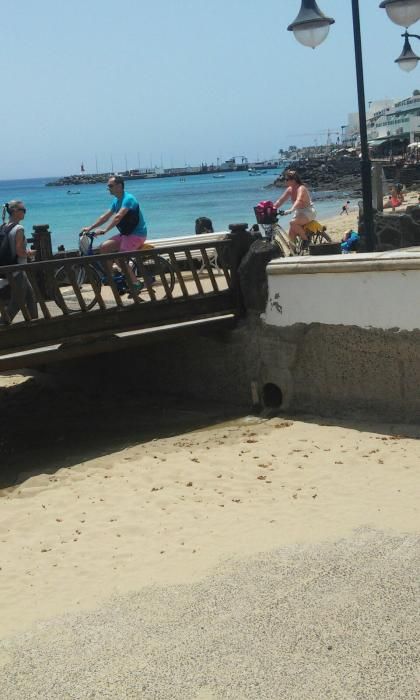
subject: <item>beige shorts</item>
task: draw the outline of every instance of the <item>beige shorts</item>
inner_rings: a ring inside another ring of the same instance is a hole
[[[308,206],[310,207],[300,208],[296,209],[293,211],[292,220],[295,220],[298,216],[301,217],[306,217],[308,220],[308,222],[314,220],[316,217],[316,211],[314,207],[312,206]]]

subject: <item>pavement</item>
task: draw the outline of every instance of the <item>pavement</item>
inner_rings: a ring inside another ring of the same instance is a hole
[[[126,596],[113,598],[107,605],[87,613],[50,620],[24,634],[0,642],[0,698],[7,700],[47,699],[52,700],[119,699],[170,700],[327,700],[413,700],[418,697],[419,663],[419,537],[361,529],[345,539],[313,545],[292,545],[247,560],[228,560],[210,576],[192,585],[146,588]]]

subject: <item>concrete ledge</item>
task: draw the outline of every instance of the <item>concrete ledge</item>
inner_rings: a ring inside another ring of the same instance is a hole
[[[379,272],[413,270],[420,270],[420,251],[416,248],[397,251],[374,253],[340,255],[320,256],[308,256],[297,258],[279,258],[271,261],[267,267],[267,275],[288,275],[352,273],[365,272]]]
[[[148,238],[146,242],[155,246],[155,247],[172,246],[179,244],[202,244],[211,243],[212,241],[223,240],[230,231],[217,232],[200,234],[193,234],[185,236],[181,236],[157,239],[155,238]]]

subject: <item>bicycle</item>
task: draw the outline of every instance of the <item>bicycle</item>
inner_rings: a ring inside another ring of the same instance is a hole
[[[257,222],[263,229],[267,239],[277,244],[283,257],[308,254],[310,245],[316,245],[331,242],[330,236],[326,233],[326,227],[316,220],[313,220],[304,225],[304,230],[307,236],[307,241],[299,237],[293,242],[289,239],[288,234],[278,221],[279,216],[284,216],[283,210],[277,210],[272,206],[263,210],[259,204],[254,209]]]
[[[102,286],[109,285],[109,277],[102,262],[94,260],[96,252],[93,247],[93,242],[96,236],[94,232],[79,233],[79,257],[92,256],[93,261],[85,266],[76,261],[59,267],[54,275],[55,302],[64,311],[76,312],[82,309],[81,298],[86,310],[92,309],[96,304],[100,304]],[[129,258],[128,263],[142,286],[137,293],[147,290],[153,301],[166,297],[169,290],[170,294],[175,286],[175,273],[168,259],[162,256],[151,252],[150,257],[142,256],[140,264],[135,257]],[[120,296],[130,294],[130,289],[124,274],[113,265],[112,280]],[[143,244],[141,251],[153,251],[153,246],[149,244]]]

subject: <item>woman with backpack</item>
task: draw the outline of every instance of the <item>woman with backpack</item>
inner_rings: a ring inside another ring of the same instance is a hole
[[[13,200],[4,205],[2,215],[3,223],[0,229],[0,266],[26,263],[34,255],[34,251],[27,249],[24,229],[21,223],[25,216],[26,210],[23,202],[19,200]],[[12,291],[11,297],[5,308],[10,323],[21,309],[23,303],[26,306],[32,319],[38,318],[38,311],[31,285],[24,271],[18,271],[13,275],[16,282],[16,290]],[[9,222],[5,223],[6,214],[8,214]],[[2,326],[5,322],[0,320]]]

